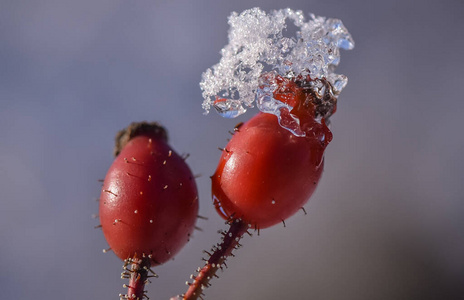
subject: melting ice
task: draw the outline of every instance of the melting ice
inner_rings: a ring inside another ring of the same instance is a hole
[[[334,73],[335,68],[340,62],[340,48],[347,50],[354,48],[354,42],[350,34],[340,20],[316,16],[311,14],[307,22],[302,11],[295,11],[288,8],[274,11],[267,14],[259,8],[252,8],[239,14],[234,12],[229,18],[228,22],[230,26],[228,35],[229,43],[221,51],[222,57],[219,63],[208,69],[203,73],[200,85],[204,99],[202,107],[208,113],[212,106],[222,117],[233,118],[246,112],[247,108],[253,107],[254,100],[261,111],[276,114],[281,122],[280,113],[284,107],[288,112],[292,107],[287,104],[273,98],[274,83],[270,82],[266,83],[262,75],[271,71],[288,78],[308,73],[312,79],[325,78],[331,84],[333,94],[338,95],[347,84],[347,76]],[[292,22],[297,28],[296,35],[292,37],[285,37],[288,22]],[[295,116],[291,122],[295,122],[294,126],[298,124],[298,120]],[[288,127],[281,123],[282,127]]]

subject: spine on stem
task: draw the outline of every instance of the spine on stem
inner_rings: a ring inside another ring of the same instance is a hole
[[[223,231],[221,234],[223,235],[222,242],[213,247],[212,253],[205,251],[205,253],[210,256],[206,261],[205,265],[197,270],[197,275],[191,275],[192,283],[187,282],[189,288],[182,298],[184,300],[191,300],[202,299],[203,289],[210,286],[209,282],[213,276],[218,277],[216,273],[219,268],[223,270],[223,266],[227,267],[225,263],[228,256],[233,256],[232,251],[241,246],[239,242],[244,233],[248,233],[249,224],[239,219],[235,219],[228,222],[230,226],[227,232]]]
[[[149,299],[144,288],[150,277],[158,277],[150,268],[150,259],[144,256],[143,258],[137,258],[137,257],[125,259],[123,268],[124,270],[121,274],[122,279],[129,278],[129,285],[124,284],[123,287],[127,289],[127,294],[120,294],[120,299],[126,299],[141,300],[145,298]]]

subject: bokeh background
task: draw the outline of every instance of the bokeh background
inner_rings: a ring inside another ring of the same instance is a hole
[[[197,222],[202,228],[174,260],[156,269],[161,277],[148,286],[150,299],[165,299],[185,291],[185,283],[192,271],[202,264],[202,251],[220,240],[216,230],[227,227],[212,208],[209,176],[214,172],[220,153],[216,147],[225,145],[229,130],[238,122],[252,117],[253,109],[238,120],[226,120],[213,113],[203,116],[201,92],[198,85],[202,71],[219,61],[219,50],[227,43],[227,18],[231,12],[258,6],[266,10],[288,7],[342,19],[357,43],[354,51],[343,51],[339,72],[348,75],[350,82],[339,98],[339,109],[332,119],[334,138],[326,153],[325,173],[316,193],[306,207],[308,215],[298,214],[287,221],[287,227],[276,226],[244,239],[243,246],[228,263],[228,267],[206,292],[206,299],[357,299],[464,299],[464,144],[463,57],[464,3],[458,0],[344,1],[289,0],[285,1],[120,0],[42,1],[0,0],[0,13],[0,285],[1,299],[118,299],[124,281],[120,280],[121,263],[112,253],[102,254],[107,245],[91,214],[97,213],[100,183],[112,161],[113,135],[132,121],[159,120],[169,129],[172,144],[179,153],[191,153],[188,162],[195,173],[203,175],[197,181],[201,199],[200,213],[210,219]]]

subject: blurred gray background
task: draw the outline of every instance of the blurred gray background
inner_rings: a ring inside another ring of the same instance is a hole
[[[194,269],[202,264],[202,251],[220,240],[216,230],[226,227],[211,205],[209,176],[214,172],[220,153],[216,147],[225,145],[229,128],[253,115],[252,110],[238,120],[226,120],[213,113],[205,117],[201,108],[201,92],[198,85],[202,71],[219,61],[219,50],[227,43],[227,18],[231,12],[258,6],[266,10],[288,7],[343,20],[356,42],[355,50],[343,52],[339,72],[348,75],[350,82],[339,98],[339,109],[332,119],[334,139],[327,149],[325,172],[317,191],[306,207],[308,215],[298,214],[287,221],[287,227],[276,226],[243,240],[243,246],[228,263],[228,267],[206,292],[206,299],[309,299],[314,300],[353,299],[464,299],[464,146],[463,55],[464,5],[462,1],[314,1],[310,0],[266,1],[118,0],[44,1],[0,0],[0,267],[1,299],[118,299],[124,281],[119,278],[122,264],[113,253],[103,254],[101,250],[108,247],[101,232],[92,228],[99,223],[90,216],[97,212],[100,183],[111,163],[114,133],[132,121],[159,120],[169,129],[172,145],[180,153],[190,153],[189,164],[199,178],[200,214],[210,219],[197,222],[202,229],[174,260],[156,269],[161,277],[148,286],[150,299],[165,299],[185,291],[185,282]]]

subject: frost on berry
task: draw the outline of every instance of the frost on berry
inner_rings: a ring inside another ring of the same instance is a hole
[[[347,76],[333,72],[340,61],[340,48],[348,50],[354,48],[354,42],[350,34],[340,20],[316,16],[312,14],[307,22],[302,12],[289,9],[290,8],[273,11],[268,14],[258,8],[252,8],[239,14],[234,12],[229,18],[230,29],[228,34],[229,42],[221,51],[222,57],[219,63],[204,72],[200,84],[204,100],[202,105],[207,114],[212,105],[218,113],[224,117],[233,118],[245,113],[248,108],[252,107],[256,98],[256,104],[261,111],[277,115],[282,126],[298,135],[298,116],[293,116],[294,120],[281,122],[281,114],[282,108],[289,111],[293,108],[291,104],[273,97],[273,92],[278,88],[279,82],[271,79],[279,76],[286,79],[300,78],[312,78],[308,81],[319,80],[310,86],[314,93],[327,90],[335,99],[347,83]],[[286,36],[291,25],[297,28],[295,36]]]

